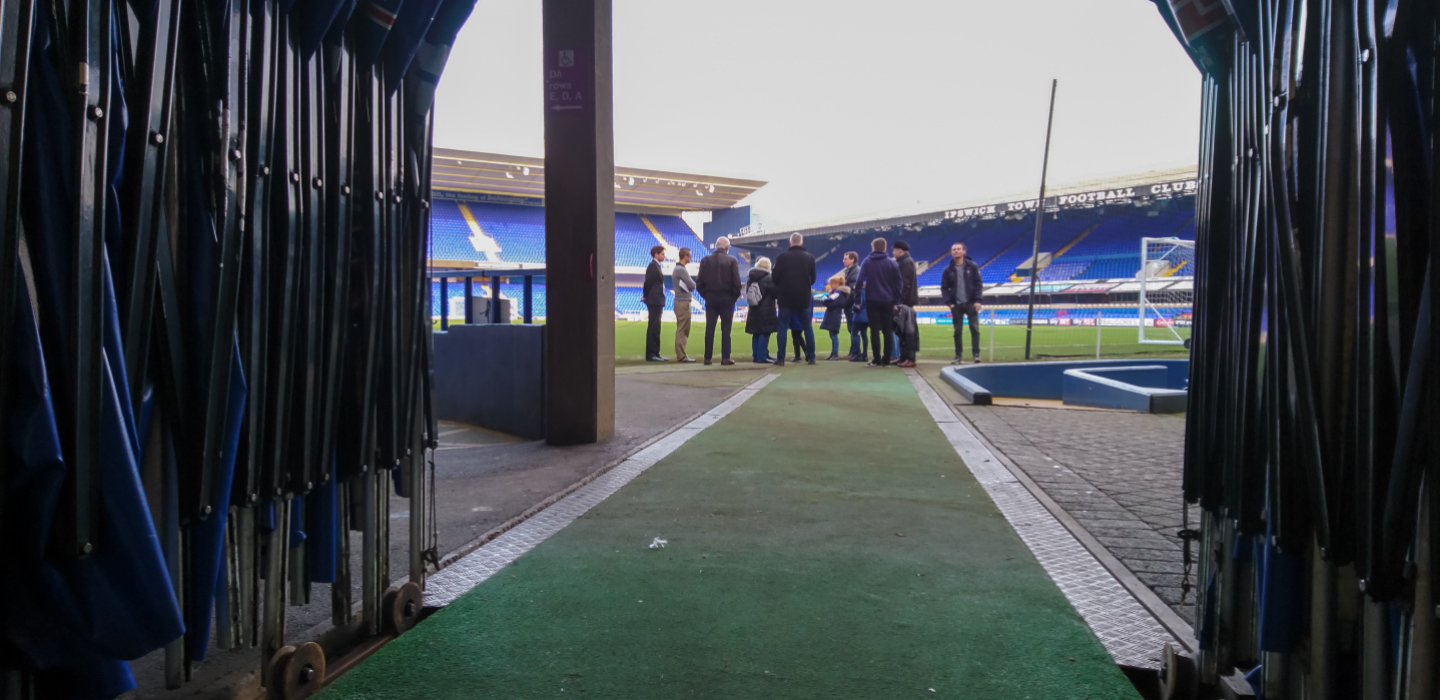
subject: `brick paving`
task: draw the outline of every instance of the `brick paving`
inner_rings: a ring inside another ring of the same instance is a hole
[[[956,408],[1000,451],[1027,473],[1039,486],[1184,619],[1193,624],[1194,590],[1181,604],[1183,571],[1182,544],[1176,533],[1182,528],[1181,484],[1184,425],[1183,417],[1119,412],[962,405]]]

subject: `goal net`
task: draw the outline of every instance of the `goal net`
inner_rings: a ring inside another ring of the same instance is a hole
[[[1189,345],[1194,294],[1194,242],[1175,238],[1143,238],[1141,242],[1141,268],[1138,274],[1139,288],[1138,302],[1139,342],[1143,344]]]

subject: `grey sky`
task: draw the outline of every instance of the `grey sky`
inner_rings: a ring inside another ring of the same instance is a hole
[[[1038,183],[1050,78],[1060,79],[1051,162],[1051,183],[1195,163],[1198,131],[1199,75],[1148,0],[990,0],[857,2],[853,0],[614,0],[616,161],[621,165],[763,179],[772,183],[748,201],[771,227],[899,211],[1034,190]],[[543,155],[540,0],[482,0],[459,38],[437,96],[437,146],[537,156]]]

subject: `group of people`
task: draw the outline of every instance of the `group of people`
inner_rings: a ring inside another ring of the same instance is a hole
[[[705,365],[712,364],[716,326],[721,330],[721,365],[733,365],[730,336],[735,305],[743,297],[749,309],[744,331],[752,336],[752,362],[786,365],[787,339],[793,340],[795,355],[790,362],[817,362],[812,316],[817,301],[811,293],[816,281],[816,259],[805,250],[801,233],[791,234],[789,249],[772,261],[764,256],[756,260],[745,281],[740,277],[738,260],[729,254],[729,238],[718,238],[714,252],[701,260],[698,274],[693,280],[685,266],[691,259],[691,250],[682,248],[672,274],[676,323],[675,348],[677,362],[696,362],[685,353],[690,329],[692,295],[697,293],[706,301]],[[876,238],[863,264],[855,252],[844,253],[844,268],[826,281],[821,329],[831,335],[831,352],[826,360],[867,362],[867,367],[914,367],[919,347],[918,321],[915,309],[919,304],[918,270],[907,243],[898,240],[891,251],[885,238]],[[951,363],[959,364],[964,355],[962,322],[969,321],[973,362],[980,362],[978,321],[984,292],[978,265],[966,255],[966,245],[958,242],[951,247],[951,258],[942,276],[941,294],[954,319],[955,357]],[[642,292],[649,311],[646,345],[647,361],[669,361],[660,355],[660,321],[665,301],[664,278],[661,266],[665,248],[655,245]],[[842,358],[839,353],[842,322],[850,337],[849,354]],[[777,335],[778,357],[769,356],[769,335]]]

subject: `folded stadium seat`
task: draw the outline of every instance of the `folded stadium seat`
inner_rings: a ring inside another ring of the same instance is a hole
[[[666,241],[677,248],[687,247],[691,249],[693,257],[697,260],[705,255],[707,249],[705,245],[685,221],[680,216],[648,215],[647,217]]]

